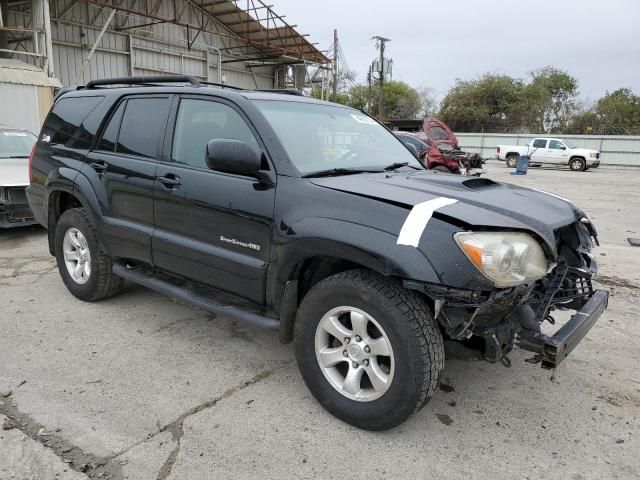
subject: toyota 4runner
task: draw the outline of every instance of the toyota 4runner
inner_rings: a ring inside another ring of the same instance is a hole
[[[61,92],[48,115],[30,159],[31,182],[26,194],[36,219],[48,229],[49,250],[56,258],[61,278],[71,293],[83,301],[96,301],[117,294],[126,279],[206,310],[254,325],[278,330],[281,342],[295,341],[297,362],[305,382],[320,404],[338,418],[364,429],[383,430],[399,424],[425,404],[436,390],[444,363],[443,338],[479,344],[486,361],[509,364],[508,353],[516,346],[534,352],[542,367],[556,367],[585,335],[607,306],[608,293],[591,287],[596,265],[590,250],[598,238],[588,215],[565,199],[488,179],[435,174],[426,170],[392,133],[361,111],[284,92],[250,91],[207,85],[190,76],[103,79]],[[556,309],[577,311],[553,336],[542,333],[540,326]]]

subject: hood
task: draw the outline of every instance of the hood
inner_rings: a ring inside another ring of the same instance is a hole
[[[30,184],[29,173],[28,158],[0,158],[0,187],[13,186],[25,186]]]
[[[436,145],[447,144],[458,147],[458,142],[457,138],[451,129],[443,122],[435,118],[424,118],[423,125],[423,130],[428,137],[431,144]]]
[[[539,191],[504,183],[496,182],[486,178],[439,174],[428,171],[388,174],[362,174],[312,179],[312,184],[357,195],[364,196],[399,205],[410,209],[417,204],[443,197],[457,201],[437,209],[433,216],[456,224],[463,223],[468,229],[510,229],[525,230],[535,233],[548,244],[550,251],[555,252],[555,239],[554,230],[586,217],[585,213],[565,199]]]

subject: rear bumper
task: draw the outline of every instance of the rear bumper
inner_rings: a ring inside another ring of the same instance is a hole
[[[607,307],[609,292],[602,290],[596,290],[589,300],[585,303],[583,307],[572,316],[569,321],[550,337],[544,334],[524,329],[517,334],[516,344],[522,349],[534,352],[541,356],[541,366],[548,369],[557,367],[578,344],[599,318]]]

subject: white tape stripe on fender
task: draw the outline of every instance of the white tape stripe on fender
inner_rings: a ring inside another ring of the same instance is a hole
[[[398,237],[397,244],[402,245],[407,245],[417,247],[428,222],[436,209],[452,204],[456,203],[458,200],[444,197],[439,197],[428,201],[420,203],[414,206],[408,215],[401,229]]]

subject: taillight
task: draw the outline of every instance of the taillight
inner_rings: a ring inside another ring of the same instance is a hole
[[[36,147],[36,145],[34,142],[31,152],[29,156],[29,163],[28,161],[29,169],[29,177],[31,183],[33,180],[33,166],[32,168],[33,159]]]
[[[498,155],[500,152],[500,148],[501,147],[497,146],[497,151]]]

